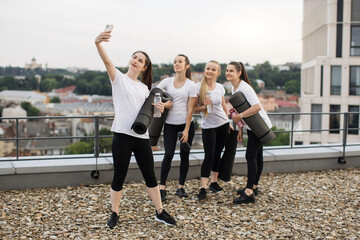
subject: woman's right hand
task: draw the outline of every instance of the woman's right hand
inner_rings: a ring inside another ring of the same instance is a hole
[[[111,32],[103,32],[99,34],[95,39],[95,44],[100,44],[102,42],[109,42],[111,37],[111,33],[110,35]]]

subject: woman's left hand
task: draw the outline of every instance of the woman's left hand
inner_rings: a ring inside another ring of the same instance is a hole
[[[181,143],[182,141],[183,143],[188,141],[188,131],[184,130],[182,133],[182,138],[180,139]]]
[[[242,119],[241,115],[242,117],[241,113],[239,114],[237,114],[232,117],[232,119],[233,119],[235,123],[237,123]]]

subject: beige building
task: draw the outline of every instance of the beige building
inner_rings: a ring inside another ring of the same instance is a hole
[[[303,113],[314,113],[318,112],[325,113],[322,115],[301,116],[301,125],[303,130],[310,130],[310,133],[295,134],[294,139],[294,144],[327,143],[341,143],[343,135],[344,119],[344,112],[359,112],[360,98],[360,0],[304,0],[303,13],[303,27],[302,31],[303,47],[303,53],[301,77],[301,96],[299,104]],[[359,114],[349,114],[348,125],[349,128],[359,128]],[[348,142],[360,142],[359,130],[352,129],[348,131]],[[325,131],[319,131],[319,129],[328,129]]]

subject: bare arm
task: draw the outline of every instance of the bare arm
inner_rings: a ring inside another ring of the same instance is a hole
[[[183,133],[183,136],[180,140],[183,142],[187,142],[188,140],[188,133],[189,131],[192,118],[192,115],[194,111],[194,107],[196,102],[196,98],[194,97],[190,97],[188,100],[187,110],[187,114],[186,123],[185,127],[182,133]]]
[[[193,112],[196,113],[200,113],[206,110],[206,105],[199,106],[199,96],[195,98]]]
[[[102,32],[97,36],[95,40],[95,44],[97,48],[97,50],[106,68],[108,74],[112,82],[114,80],[116,72],[116,69],[114,65],[108,56],[105,50],[101,44],[103,42],[109,42],[110,38],[111,37],[110,32]]]
[[[222,96],[222,103],[221,104],[224,111],[226,115],[227,117],[229,113],[228,112],[227,106],[226,105],[224,96]]]
[[[261,108],[260,104],[256,104],[252,106],[243,112],[234,116],[233,119],[236,122],[238,122],[240,119],[249,117],[257,113],[261,110]]]

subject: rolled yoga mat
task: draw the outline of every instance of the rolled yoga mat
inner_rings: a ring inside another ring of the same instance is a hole
[[[243,119],[248,126],[250,127],[252,132],[258,137],[260,141],[264,144],[268,143],[273,140],[276,136],[273,132],[267,125],[258,112],[254,115]],[[238,113],[240,113],[246,110],[251,107],[249,103],[247,101],[244,95],[240,92],[235,92],[229,99],[229,101],[234,108],[235,108]]]
[[[163,92],[161,89],[157,88],[153,88],[150,92],[148,97],[145,101],[139,112],[137,117],[134,122],[131,128],[138,134],[145,134],[150,124],[153,117],[154,111],[154,106],[151,104],[154,103],[154,98],[156,93],[160,93],[161,96]]]
[[[165,108],[160,118],[153,118],[151,121],[149,128],[149,134],[150,142],[151,146],[155,146],[158,144],[159,136],[160,138],[162,128],[164,124],[166,118],[168,114],[169,111],[170,110]],[[163,104],[164,103],[168,101],[172,101],[172,98],[168,93],[164,92],[161,90],[162,91],[161,96]]]
[[[231,130],[228,136],[225,146],[225,150],[222,156],[221,161],[221,165],[219,173],[219,178],[224,181],[230,181],[235,157],[237,145],[237,140],[238,132],[240,131],[232,130]]]

